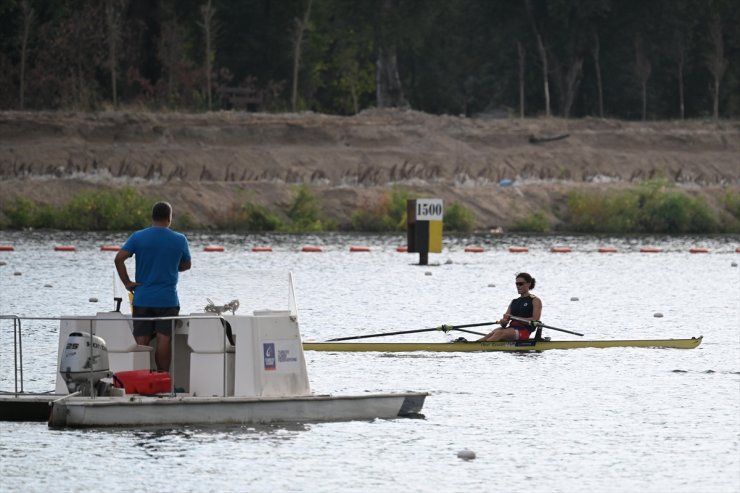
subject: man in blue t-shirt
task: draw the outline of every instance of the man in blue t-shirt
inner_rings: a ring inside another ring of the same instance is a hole
[[[176,289],[179,273],[191,269],[191,258],[187,240],[184,235],[169,229],[172,219],[172,206],[166,202],[158,202],[152,208],[152,227],[137,231],[130,236],[115,257],[115,266],[121,280],[126,289],[134,293],[132,312],[133,317],[161,317],[178,316],[180,307]],[[137,344],[148,345],[154,335],[158,337],[155,358],[157,369],[169,371],[171,355],[172,320],[134,320],[134,334]],[[136,281],[131,281],[124,262],[135,255]]]

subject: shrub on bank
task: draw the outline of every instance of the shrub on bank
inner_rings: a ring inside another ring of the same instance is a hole
[[[719,230],[718,219],[703,199],[691,196],[686,193],[672,189],[664,180],[648,182],[630,190],[608,192],[574,191],[567,194],[567,211],[559,229],[567,231],[590,233],[655,233],[674,234],[697,233],[713,233]]]
[[[406,229],[407,216],[407,200],[412,198],[409,192],[402,187],[395,186],[390,193],[386,194],[373,204],[366,204],[364,207],[354,210],[351,216],[351,229],[355,231],[374,232],[402,231]]]
[[[455,201],[446,208],[444,214],[443,227],[445,231],[452,231],[466,233],[474,232],[475,226],[475,218],[473,213],[467,208],[459,202]]]
[[[545,211],[535,211],[523,219],[517,221],[512,225],[510,229],[512,232],[531,233],[545,233],[550,231],[550,224]]]
[[[68,203],[60,207],[54,207],[38,204],[26,198],[18,198],[4,205],[3,211],[7,219],[6,227],[11,229],[40,228],[71,230],[108,230],[115,231],[139,229],[150,223],[152,199],[143,196],[130,187],[114,191],[84,192],[76,196]]]

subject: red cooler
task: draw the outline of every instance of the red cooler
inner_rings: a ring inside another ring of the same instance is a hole
[[[169,393],[171,390],[171,378],[169,373],[164,371],[144,370],[135,370],[131,371],[123,371],[115,373],[114,384],[115,387],[125,389],[126,394],[132,394],[151,395],[161,393]]]

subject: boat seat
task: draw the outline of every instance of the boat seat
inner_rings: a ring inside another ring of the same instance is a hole
[[[133,328],[131,319],[118,312],[100,312],[95,315],[100,319],[95,320],[93,330],[95,334],[105,340],[108,351],[110,368],[112,372],[150,369],[152,347],[137,344],[133,335]]]
[[[234,394],[234,368],[235,346],[230,343],[226,335],[226,327],[221,318],[214,318],[213,314],[203,313],[191,313],[192,318],[188,318],[188,345],[192,351],[190,355],[190,367],[189,390],[195,396],[226,396]],[[210,318],[199,318],[206,316]]]

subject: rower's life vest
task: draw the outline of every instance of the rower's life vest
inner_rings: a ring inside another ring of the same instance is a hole
[[[531,318],[533,315],[533,301],[537,296],[531,293],[529,294],[512,300],[510,305],[511,311],[511,315],[524,318]],[[524,328],[530,330],[532,330],[531,326],[526,323],[514,320],[513,319],[508,327],[515,328]]]

